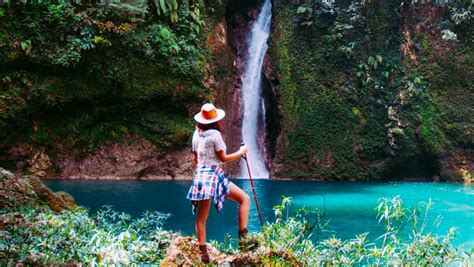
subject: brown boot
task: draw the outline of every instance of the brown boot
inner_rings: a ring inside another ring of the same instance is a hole
[[[207,245],[205,244],[203,245],[199,245],[200,254],[201,260],[204,264],[208,264],[210,261],[210,257],[207,250]]]
[[[239,241],[238,241],[240,249],[242,252],[251,251],[255,250],[258,246],[258,240],[252,237],[250,239],[247,235],[248,231],[247,228],[245,228],[243,229],[238,231],[239,239]]]

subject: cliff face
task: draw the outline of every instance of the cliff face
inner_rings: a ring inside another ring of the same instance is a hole
[[[346,1],[319,3],[312,1],[292,1],[276,0],[274,4],[274,30],[267,62],[266,73],[272,89],[277,95],[278,112],[281,117],[282,132],[276,141],[276,154],[271,167],[274,177],[310,177],[324,179],[369,179],[441,176],[442,179],[472,179],[473,165],[473,105],[474,95],[472,89],[474,73],[472,42],[472,16],[467,5],[456,3],[437,5],[430,2],[413,4],[402,1],[383,2],[372,1],[361,3]]]
[[[129,3],[105,5],[101,4],[29,4],[15,3],[0,8],[0,77],[0,164],[18,172],[46,176],[80,178],[127,178],[150,179],[158,178],[175,179],[190,178],[192,174],[192,157],[189,146],[194,124],[192,117],[205,101],[215,101],[221,106],[228,102],[226,98],[233,82],[234,54],[228,43],[226,17],[226,1],[207,3],[195,1],[181,4],[176,11],[157,13],[153,4]]]
[[[241,74],[244,68],[247,35],[262,1],[197,1],[179,6],[176,14],[155,14],[154,7],[130,4],[110,5],[81,5],[15,4],[0,9],[0,107],[0,165],[19,172],[47,176],[80,178],[191,179],[193,165],[189,146],[194,124],[191,117],[205,101],[213,101],[226,110],[225,137],[229,151],[237,150],[241,140]],[[365,179],[431,177],[450,179],[471,179],[473,170],[473,97],[472,14],[463,3],[436,4],[395,1],[384,3],[374,1],[363,3],[344,1],[329,2],[273,0],[272,31],[264,66],[262,83],[266,110],[266,158],[272,177],[335,179]],[[227,171],[235,175],[239,170],[238,162],[226,165]]]

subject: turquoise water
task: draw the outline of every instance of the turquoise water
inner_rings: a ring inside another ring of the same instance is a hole
[[[428,230],[444,235],[450,227],[457,226],[459,234],[455,244],[470,248],[474,248],[474,192],[473,187],[452,183],[414,182],[380,183],[358,183],[256,180],[255,184],[264,220],[274,220],[272,207],[280,203],[282,195],[292,197],[292,211],[302,207],[326,209],[326,216],[337,236],[344,239],[351,238],[356,234],[366,232],[374,239],[383,233],[383,226],[377,223],[375,211],[379,198],[400,195],[407,206],[412,206],[421,201],[427,202],[431,197],[434,204],[429,214]],[[54,190],[63,190],[71,194],[78,204],[89,207],[92,213],[104,205],[113,205],[115,209],[137,216],[146,210],[155,210],[166,213],[171,213],[172,217],[165,223],[165,228],[181,231],[186,234],[194,234],[194,218],[191,212],[191,206],[185,197],[191,182],[146,181],[127,181],[48,180],[44,182]],[[208,239],[222,240],[226,232],[236,237],[237,225],[237,205],[230,201],[226,201],[222,213],[217,213],[213,207],[208,220]],[[252,205],[249,223],[250,231],[258,231],[260,226],[255,208]],[[232,180],[251,195],[249,180]],[[439,227],[430,226],[438,216],[443,216]]]

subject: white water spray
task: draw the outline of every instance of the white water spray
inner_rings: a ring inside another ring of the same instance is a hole
[[[242,127],[242,133],[243,141],[249,150],[247,155],[250,165],[252,176],[256,178],[268,178],[269,174],[267,170],[262,152],[263,148],[259,147],[257,135],[260,127],[266,127],[263,125],[259,125],[259,116],[265,117],[263,106],[263,100],[261,97],[261,76],[263,61],[265,55],[268,47],[267,40],[269,36],[271,19],[271,0],[265,0],[258,17],[254,23],[250,34],[247,59],[244,72],[242,78],[242,96],[244,107]],[[248,172],[246,168],[245,162],[241,162],[241,173],[240,177],[248,178]]]

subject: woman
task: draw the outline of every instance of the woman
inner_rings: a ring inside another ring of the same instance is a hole
[[[248,218],[250,199],[248,195],[233,183],[228,181],[220,165],[224,163],[238,159],[247,153],[247,148],[243,146],[236,152],[228,155],[226,151],[226,146],[222,138],[221,121],[225,117],[225,112],[221,109],[217,109],[213,104],[207,103],[202,106],[201,111],[194,116],[198,124],[193,136],[192,146],[194,155],[194,161],[196,165],[196,169],[194,173],[193,182],[189,191],[187,197],[192,202],[193,208],[193,214],[197,209],[197,215],[195,227],[201,255],[201,259],[203,263],[208,263],[210,260],[207,250],[206,241],[206,223],[209,212],[210,204],[212,200],[217,210],[220,211],[226,198],[233,200],[239,204],[239,228],[238,233],[241,241],[247,232]]]

